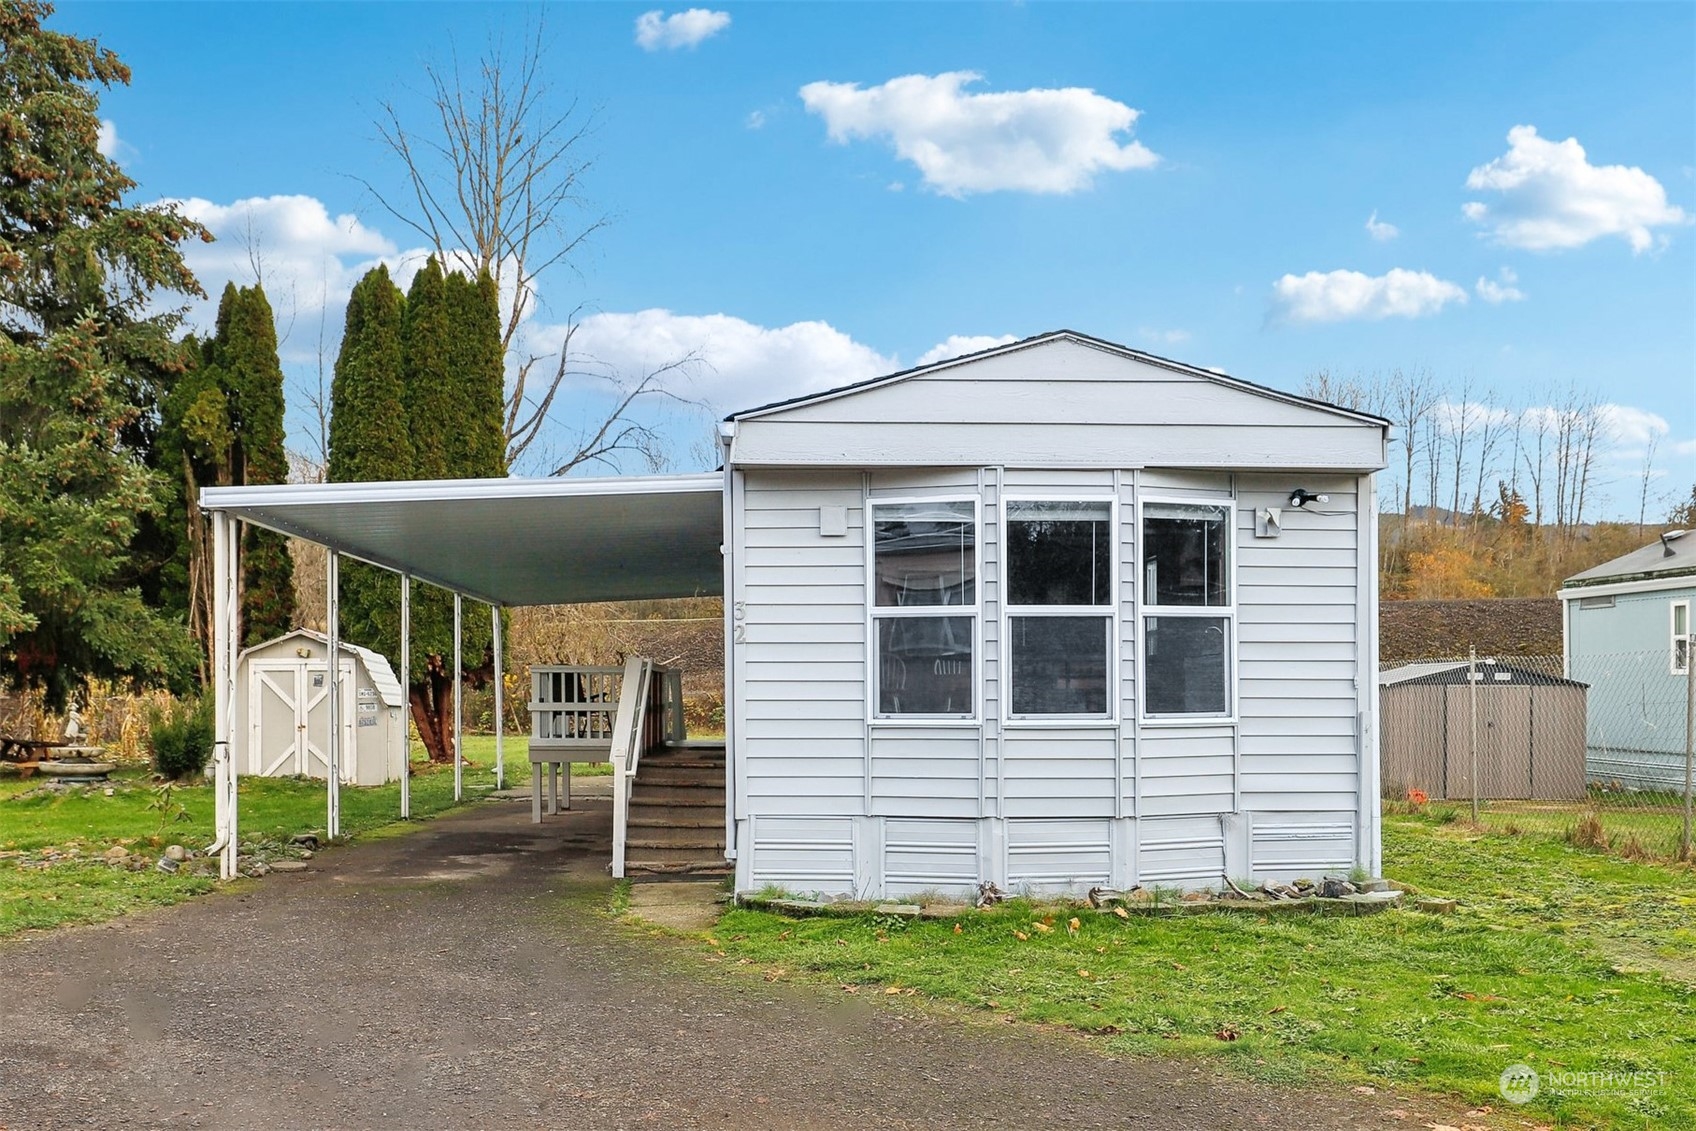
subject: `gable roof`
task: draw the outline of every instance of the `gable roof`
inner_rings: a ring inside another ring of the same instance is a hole
[[[367,674],[386,707],[403,707],[407,703],[401,684],[387,658],[374,650],[352,644],[344,640],[340,645],[342,651],[357,656],[365,668]],[[327,635],[311,629],[300,628],[244,649],[238,656],[238,665],[254,652],[292,638],[309,638],[328,650],[329,642]]]
[[[1060,329],[941,361],[816,392],[804,394],[729,414],[726,421],[748,420],[780,413],[784,410],[827,401],[993,357],[1008,354],[1059,341],[1067,341],[1282,402],[1317,409],[1359,422],[1387,429],[1391,422],[1379,416],[1291,393],[1148,353],[1069,329]]]
[[[1689,576],[1696,580],[1696,534],[1683,531],[1670,531],[1660,540],[1567,578],[1563,586],[1578,587],[1622,582],[1667,579]]]
[[[1386,687],[1409,684],[1430,685],[1468,685],[1470,660],[1413,663],[1382,671],[1378,675],[1379,686]],[[1479,659],[1480,685],[1490,686],[1503,684],[1586,687],[1590,685],[1575,680],[1489,659]]]

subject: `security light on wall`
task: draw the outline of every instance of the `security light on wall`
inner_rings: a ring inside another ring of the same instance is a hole
[[[1288,502],[1289,507],[1293,509],[1300,509],[1311,503],[1329,503],[1328,495],[1311,493],[1300,487],[1291,492]]]

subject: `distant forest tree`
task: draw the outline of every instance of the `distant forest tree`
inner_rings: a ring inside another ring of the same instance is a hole
[[[404,297],[383,266],[371,270],[352,291],[333,380],[328,473],[331,482],[500,477],[507,473],[502,428],[502,379],[498,302],[492,278],[446,271],[433,256],[414,278]],[[415,587],[411,607],[411,660],[407,678],[411,715],[432,761],[450,761],[453,706],[462,679],[480,686],[492,676],[492,628],[486,615],[464,618],[463,653],[470,662],[462,673],[452,672],[453,628],[451,596],[435,588]],[[390,572],[348,562],[341,593],[341,629],[348,641],[399,656],[399,579]]]

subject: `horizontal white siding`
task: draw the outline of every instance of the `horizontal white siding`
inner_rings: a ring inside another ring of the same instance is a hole
[[[848,395],[740,420],[732,457],[738,465],[977,466],[992,462],[1027,468],[1123,467],[1129,459],[1145,466],[1236,468],[1377,468],[1383,463],[1383,432],[1373,424],[1076,341],[1055,339],[1013,351],[965,362]]]
[[[741,711],[737,737],[741,804],[755,817],[851,817],[865,812],[865,549],[861,483],[858,472],[746,473],[743,482],[742,544],[737,548],[738,658],[742,674]],[[820,507],[843,507],[847,516],[847,535],[826,537],[820,533]],[[828,821],[820,829],[841,829]]]
[[[1304,875],[1317,880],[1324,873],[1347,873],[1356,859],[1354,824],[1344,816],[1329,819],[1312,814],[1255,813],[1253,819],[1251,841],[1251,864],[1256,876],[1291,879]]]
[[[1001,742],[1003,815],[1010,817],[1114,817],[1114,792],[1118,730],[1103,727],[1070,729],[1015,727],[1004,730]]]
[[[1251,855],[1257,871],[1283,849],[1273,831],[1292,821],[1319,821],[1325,829],[1344,824],[1358,806],[1360,694],[1355,685],[1360,634],[1357,622],[1359,590],[1356,480],[1305,477],[1299,487],[1329,496],[1328,502],[1294,511],[1287,506],[1292,484],[1288,477],[1240,476],[1238,483],[1238,604],[1240,797],[1242,808],[1254,814],[1255,832]],[[1276,538],[1255,538],[1255,510],[1268,507],[1283,507],[1282,533]],[[1353,857],[1353,832],[1342,846],[1343,866]]]
[[[977,818],[979,812],[980,774],[980,744],[977,728],[897,728],[878,725],[871,733],[871,811],[874,815]]]
[[[1235,809],[1235,740],[1231,726],[1144,728],[1138,753],[1140,775],[1139,818],[1228,813]]]

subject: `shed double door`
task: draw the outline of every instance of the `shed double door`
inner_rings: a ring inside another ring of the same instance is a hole
[[[322,660],[259,660],[252,663],[249,682],[249,773],[264,776],[301,775],[326,779],[329,767],[328,739],[329,691],[326,662]],[[355,713],[355,685],[352,661],[340,664],[341,748],[341,781],[352,782],[356,778]]]
[[[1478,741],[1478,797],[1489,799],[1525,799],[1539,796],[1532,788],[1532,687],[1482,683],[1476,690]],[[1446,686],[1446,795],[1452,799],[1471,798],[1471,752],[1473,689],[1468,686]]]

